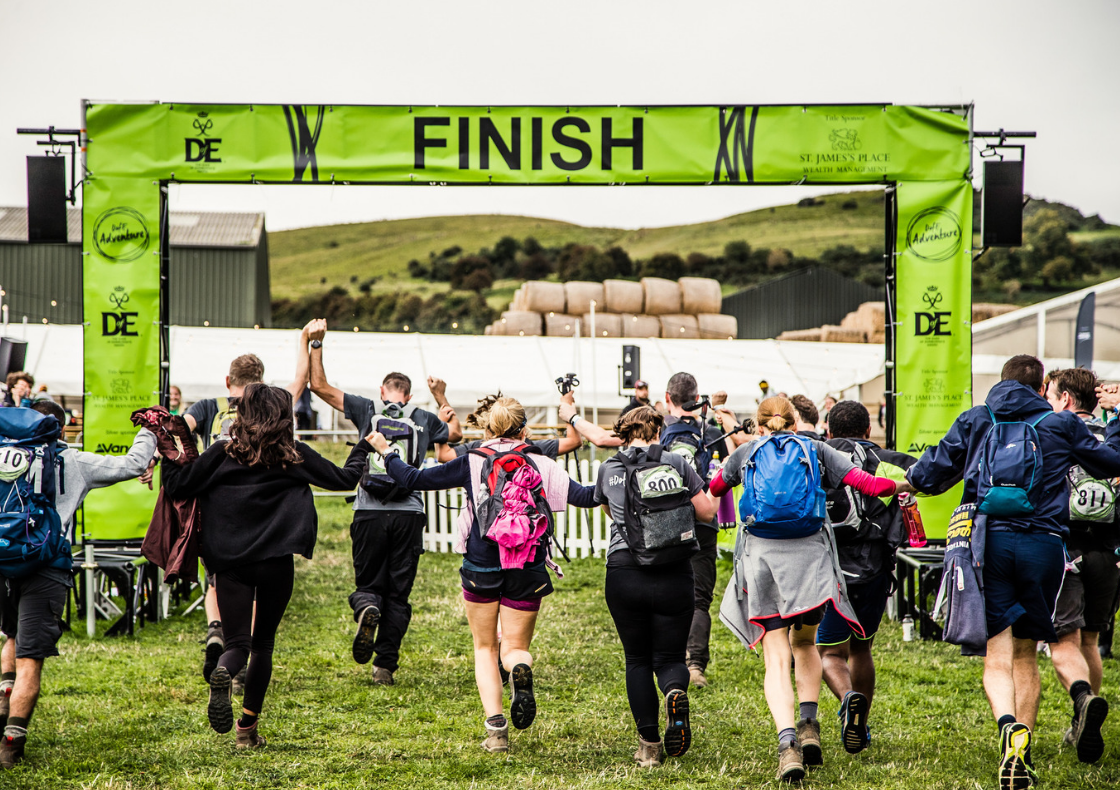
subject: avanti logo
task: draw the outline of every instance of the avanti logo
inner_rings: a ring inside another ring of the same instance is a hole
[[[94,453],[105,455],[119,455],[127,453],[130,447],[122,444],[99,443]]]
[[[919,259],[929,262],[941,262],[949,260],[961,250],[963,241],[961,222],[957,215],[945,207],[931,207],[920,212],[912,218],[907,229],[906,239],[907,249]]]
[[[139,259],[147,250],[150,243],[150,237],[145,218],[139,211],[129,207],[115,207],[104,212],[95,220],[93,232],[93,245],[98,254],[109,261],[120,263],[127,263]]]

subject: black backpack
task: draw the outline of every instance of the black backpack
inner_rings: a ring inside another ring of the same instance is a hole
[[[871,541],[885,540],[893,549],[901,545],[903,536],[898,523],[882,500],[862,494],[848,486],[843,485],[835,489],[826,488],[827,510],[837,544],[842,546]],[[872,448],[856,440],[844,439],[831,439],[827,443],[835,449],[847,455],[858,468],[870,474],[875,474],[881,461]]]
[[[615,457],[624,468],[625,512],[623,524],[616,524],[636,563],[642,566],[659,565],[686,559],[700,549],[696,535],[696,519],[689,492],[680,473],[667,461],[662,460],[663,446],[654,443],[643,450],[635,449],[631,454],[619,453]]]
[[[371,419],[370,430],[379,432],[385,437],[391,448],[396,449],[403,461],[417,469],[420,464],[418,427],[412,418],[416,406],[375,401],[375,411]],[[362,488],[382,502],[391,502],[404,500],[410,495],[410,491],[398,485],[386,471],[383,456],[372,452],[368,458],[366,470],[359,483]]]

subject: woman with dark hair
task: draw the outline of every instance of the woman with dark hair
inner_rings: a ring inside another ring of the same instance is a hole
[[[460,572],[467,616],[474,642],[476,680],[484,710],[487,737],[481,745],[488,752],[508,752],[508,722],[518,729],[530,727],[537,713],[533,684],[531,644],[542,599],[554,591],[548,570],[552,512],[563,511],[568,504],[583,507],[593,506],[593,488],[576,483],[558,466],[525,441],[528,432],[524,407],[512,397],[487,398],[467,423],[483,427],[486,440],[466,455],[437,467],[418,470],[403,462],[381,434],[373,433],[369,438],[375,450],[385,455],[386,472],[400,485],[411,490],[466,489],[468,506],[461,511],[456,551],[465,555]],[[510,670],[510,722],[503,713],[503,689],[498,660]],[[499,617],[502,633],[498,637]]]
[[[639,406],[621,415],[613,430],[623,443],[623,450],[600,465],[594,497],[612,520],[605,585],[605,598],[625,653],[627,695],[640,742],[633,759],[642,767],[660,766],[664,755],[679,757],[688,750],[691,738],[687,690],[690,675],[684,659],[693,616],[694,580],[690,556],[700,549],[694,533],[696,523],[709,522],[716,514],[716,503],[706,495],[703,481],[685,456],[664,451],[658,443],[664,418],[650,406]],[[664,695],[667,719],[664,740],[659,733],[659,701],[654,674]],[[664,528],[678,522],[677,530]]]
[[[276,633],[293,590],[295,553],[311,559],[317,537],[317,518],[310,485],[332,490],[352,490],[362,476],[370,446],[364,439],[355,446],[342,469],[294,438],[292,396],[287,390],[259,383],[246,386],[228,442],[213,443],[195,462],[181,467],[164,459],[161,476],[167,496],[175,499],[198,498],[201,511],[201,557],[217,578],[218,603],[223,616],[226,647],[210,677],[209,724],[218,733],[228,733],[234,726],[231,704],[231,680],[248,662],[242,715],[237,723],[236,747],[245,748],[264,746],[266,740],[258,734],[257,723],[271,675]]]

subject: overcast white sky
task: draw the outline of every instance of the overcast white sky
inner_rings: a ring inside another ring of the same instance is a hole
[[[26,204],[25,155],[40,153],[32,141],[15,135],[16,126],[79,126],[79,99],[284,103],[542,104],[809,103],[888,102],[899,104],[976,103],[976,129],[1037,130],[1039,137],[1028,145],[1026,190],[1120,223],[1120,86],[1120,4],[1117,0],[882,2],[872,0],[756,2],[569,0],[563,3],[340,0],[196,3],[108,0],[92,2],[0,0],[0,206]],[[183,186],[172,191],[173,210],[265,210],[270,229],[441,214],[514,213],[628,228],[698,222],[793,200],[815,192],[800,188],[516,189],[463,188]]]

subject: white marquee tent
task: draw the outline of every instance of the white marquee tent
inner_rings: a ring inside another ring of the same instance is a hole
[[[581,385],[575,394],[580,405],[616,410],[626,402],[618,393],[622,345],[631,343],[641,348],[641,377],[651,382],[651,396],[661,399],[665,382],[672,373],[683,370],[696,374],[701,392],[728,390],[732,409],[751,410],[760,394],[759,382],[766,379],[772,392],[804,393],[817,401],[829,393],[858,397],[857,386],[882,374],[884,362],[882,346],[745,340],[579,339],[568,338],[441,335],[331,331],[324,342],[324,364],[329,381],[347,392],[375,397],[384,374],[399,370],[412,378],[416,404],[429,407],[432,401],[423,380],[433,375],[448,381],[448,398],[457,409],[470,408],[480,398],[499,389],[534,409],[554,408],[559,400],[554,380],[567,372],[577,372]],[[267,381],[285,385],[293,372],[298,336],[297,330],[172,327],[171,332],[171,378],[188,401],[225,394],[224,380],[231,358],[252,351],[264,361]],[[54,394],[77,395],[82,391],[82,328],[71,325],[11,325],[7,334],[28,339],[27,369]]]

